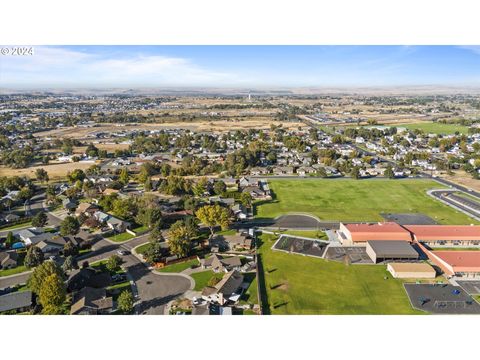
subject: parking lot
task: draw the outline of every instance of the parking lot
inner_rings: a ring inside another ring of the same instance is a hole
[[[332,247],[334,246],[328,248],[325,254],[325,258],[331,260],[345,262],[345,256],[348,256],[350,263],[355,264],[374,264],[370,258],[366,253],[366,247]]]
[[[322,257],[325,251],[327,243],[319,241],[306,239],[295,237],[290,236],[282,235],[273,246],[273,250],[280,250],[299,254],[311,256]]]
[[[415,309],[421,310],[436,314],[480,314],[480,305],[460,287],[447,284],[405,284],[404,286],[409,297],[412,305]]]
[[[401,225],[434,225],[438,223],[428,216],[424,214],[420,213],[382,213],[381,216],[387,221],[392,221],[397,223]]]
[[[464,289],[467,293],[471,295],[475,295],[480,294],[480,281],[459,281],[457,280],[458,285]]]

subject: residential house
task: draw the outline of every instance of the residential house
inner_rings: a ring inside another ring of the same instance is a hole
[[[110,285],[112,281],[110,274],[105,272],[98,272],[93,268],[87,267],[72,271],[69,278],[67,282],[67,287],[70,292],[79,290],[86,287],[97,288],[102,288],[106,287]]]
[[[87,315],[110,314],[113,310],[114,305],[112,297],[107,297],[105,288],[98,289],[89,287],[85,287],[76,294],[73,299],[70,314],[75,315]]]
[[[0,252],[0,269],[8,269],[12,268],[17,267],[18,261],[18,254],[14,251],[7,251],[5,252]]]
[[[42,241],[49,240],[56,236],[54,233],[46,233],[40,228],[30,228],[26,229],[23,229],[19,231],[16,235],[24,244],[28,246],[31,245],[35,245]]]
[[[241,204],[235,204],[232,208],[234,215],[238,220],[246,220],[248,216],[248,213],[245,207]]]
[[[75,211],[75,215],[78,216],[83,215],[81,214],[88,216],[93,216],[94,213],[99,210],[99,207],[97,205],[89,203],[80,203],[76,209]]]
[[[208,258],[200,260],[203,269],[211,269],[217,273],[222,272],[226,272],[234,270],[239,270],[242,264],[240,258],[236,256],[228,257],[222,257],[216,254],[214,254]]]
[[[96,211],[93,215],[95,219],[96,219],[101,223],[106,225],[111,229],[118,232],[123,232],[132,225],[128,222],[124,221],[104,212],[100,211]]]
[[[64,209],[65,209],[70,212],[71,212],[76,209],[78,205],[77,202],[68,198],[65,198],[62,202]]]
[[[16,312],[16,313],[29,311],[31,308],[33,303],[32,300],[32,291],[17,291],[0,296],[0,313],[9,312]]]
[[[230,301],[234,303],[238,301],[243,291],[242,285],[244,280],[244,276],[239,272],[234,270],[228,273],[213,287],[205,287],[202,293],[202,297],[207,301],[223,305]]]

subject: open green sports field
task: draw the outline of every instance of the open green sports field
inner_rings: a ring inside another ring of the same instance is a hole
[[[342,263],[304,256],[275,251],[271,249],[276,239],[274,235],[263,234],[259,240],[259,252],[263,266],[264,282],[262,288],[266,290],[262,297],[264,304],[264,312],[272,314],[417,314],[425,314],[415,310],[411,306],[401,280],[395,279],[387,272],[385,265],[346,265]]]
[[[402,125],[398,125],[398,127],[404,127],[410,130],[419,129],[425,132],[425,133],[429,133],[447,135],[455,134],[457,132],[461,134],[468,134],[468,127],[466,126],[454,124],[447,124],[432,122],[422,122],[420,123],[414,123]]]
[[[271,218],[290,213],[308,213],[316,216],[323,220],[352,222],[365,221],[382,221],[381,213],[422,213],[429,216],[440,224],[464,224],[479,223],[466,215],[430,197],[425,191],[435,188],[444,188],[441,185],[431,180],[423,179],[406,179],[400,180],[378,179],[363,180],[343,179],[308,179],[280,180],[270,179],[269,184],[273,194],[273,200],[259,203],[255,206],[256,218]]]

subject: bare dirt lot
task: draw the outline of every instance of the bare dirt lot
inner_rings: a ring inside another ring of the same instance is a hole
[[[68,172],[74,169],[80,169],[84,170],[92,166],[94,164],[91,162],[79,162],[73,163],[61,163],[45,165],[33,166],[28,168],[20,169],[14,169],[2,166],[0,166],[0,176],[27,176],[31,178],[35,178],[35,172],[37,168],[42,168],[47,171],[49,176],[50,180],[57,180],[65,177]]]
[[[480,180],[473,179],[471,175],[462,170],[455,170],[453,175],[441,175],[441,177],[445,179],[459,184],[477,191],[480,191]]]

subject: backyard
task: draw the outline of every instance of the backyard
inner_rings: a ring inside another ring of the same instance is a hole
[[[421,313],[412,309],[401,280],[393,279],[386,270],[385,266],[371,265],[346,265],[342,263],[304,256],[272,251],[271,247],[276,239],[273,235],[263,234],[260,238],[260,246],[259,251],[263,265],[266,293],[262,298],[267,301],[266,312],[273,314],[417,314]]]
[[[443,186],[431,180],[417,179],[392,180],[384,179],[356,180],[347,179],[303,179],[299,180],[269,180],[269,184],[274,196],[272,201],[258,203],[255,209],[257,218],[274,218],[281,215],[291,213],[308,213],[318,216],[321,220],[338,221],[382,221],[381,213],[422,213],[429,216],[440,224],[467,224],[476,223],[473,219],[428,196],[426,191],[433,188],[442,188]]]

